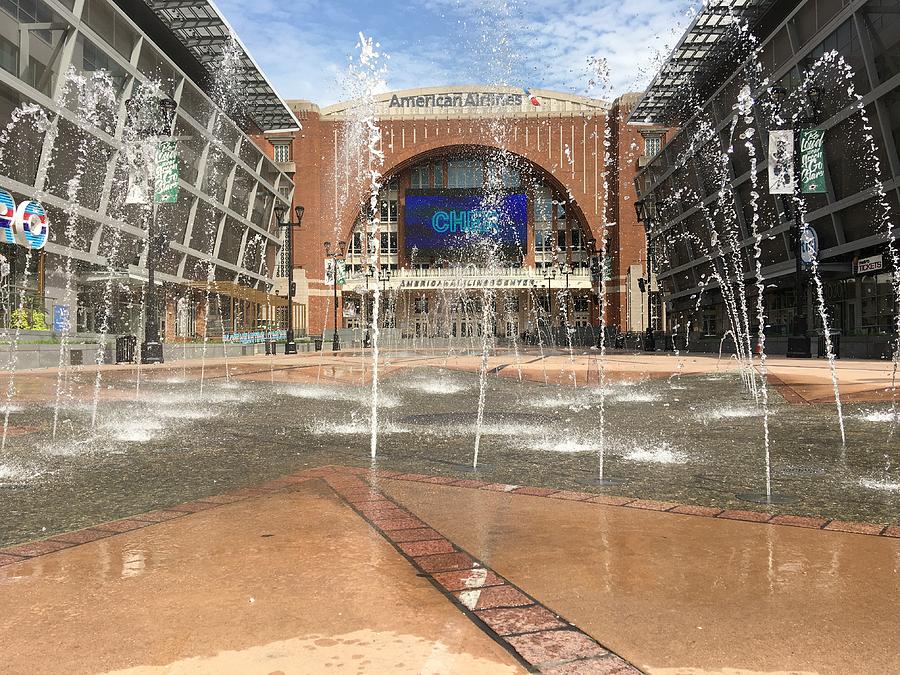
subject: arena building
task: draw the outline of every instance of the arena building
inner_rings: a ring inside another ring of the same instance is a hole
[[[336,323],[344,330],[364,326],[370,316],[374,283],[386,292],[382,321],[403,336],[449,337],[471,335],[479,330],[485,288],[494,291],[496,335],[527,337],[546,329],[577,327],[580,341],[594,340],[604,306],[608,325],[619,331],[643,331],[648,324],[651,286],[646,283],[646,243],[643,225],[636,220],[634,178],[639,167],[664,142],[665,127],[624,122],[637,97],[632,94],[610,102],[550,91],[480,86],[426,88],[385,93],[376,98],[376,115],[384,157],[375,242],[367,235],[368,209],[363,157],[351,145],[355,105],[349,102],[322,108],[304,100],[289,102],[304,128],[293,138],[266,135],[281,155],[296,162],[295,202],[306,207],[302,227],[295,232],[294,273],[300,303],[308,306],[309,333],[330,335]],[[460,241],[501,212],[492,259]],[[326,243],[340,255],[340,241],[345,242],[346,281],[336,293],[326,278]],[[606,302],[598,298],[600,275],[599,249],[607,225]],[[483,204],[491,202],[494,216],[485,216]]]
[[[196,339],[256,328],[265,321],[285,323],[287,299],[274,294],[276,260],[285,234],[272,217],[277,203],[289,208],[294,188],[289,164],[277,164],[264,132],[294,133],[300,126],[213,4],[204,0],[168,2],[133,0],[11,0],[0,3],[0,130],[4,130],[0,150],[0,187],[14,204],[37,200],[44,206],[50,225],[47,245],[35,251],[3,239],[0,254],[8,264],[0,275],[0,328],[18,327],[90,334],[102,331],[142,335],[147,315],[158,317],[158,332],[168,341]],[[155,86],[157,99],[174,104],[170,128],[161,133],[177,142],[176,182],[169,200],[152,209],[159,249],[148,245],[150,207],[129,198],[132,177],[123,163],[128,146],[129,102]],[[224,51],[234,49],[233,87],[241,104],[222,109],[215,75]],[[149,255],[155,267],[155,313],[146,310]],[[105,87],[103,98],[78,97],[92,82]]]

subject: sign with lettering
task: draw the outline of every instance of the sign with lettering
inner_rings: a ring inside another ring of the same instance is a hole
[[[801,133],[800,161],[801,165],[801,192],[807,194],[821,194],[826,193],[824,163],[824,129],[803,129]]]
[[[768,169],[769,185],[769,194],[793,195],[795,188],[794,155],[794,132],[790,130],[770,130],[769,135]]]
[[[286,340],[286,330],[259,330],[245,332],[223,333],[223,341],[235,343],[248,344],[262,343],[269,341],[281,342]]]
[[[53,304],[53,331],[59,333],[64,333],[69,331],[70,327],[70,311],[69,306]]]
[[[857,263],[856,274],[866,274],[881,271],[884,267],[882,254],[865,258],[860,258]]]
[[[400,290],[414,289],[423,290],[443,290],[452,289],[456,290],[471,289],[529,289],[538,287],[537,279],[530,277],[513,278],[489,277],[461,277],[457,278],[451,277],[412,279],[401,279],[399,286]]]
[[[405,204],[405,241],[407,248],[415,248],[419,256],[445,257],[451,249],[464,249],[483,240],[497,246],[506,255],[515,256],[527,249],[527,197],[523,194],[507,194],[493,200],[487,200],[480,194],[407,194]]]
[[[156,155],[155,187],[154,202],[159,203],[173,203],[177,202],[179,182],[179,173],[177,147],[177,141],[161,141],[157,144]]]
[[[4,189],[0,188],[0,243],[16,244],[32,250],[38,250],[44,247],[49,237],[49,222],[43,205],[35,201],[26,201],[16,205],[11,193]]]
[[[393,95],[389,103],[389,108],[459,108],[492,107],[521,107],[525,99],[523,94],[488,92],[449,92],[445,93],[404,96]]]

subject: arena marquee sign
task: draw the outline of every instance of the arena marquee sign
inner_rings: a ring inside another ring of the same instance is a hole
[[[392,95],[389,104],[389,108],[466,108],[487,107],[491,108],[504,107],[521,107],[526,97],[522,94],[480,92],[449,92],[446,93],[404,96]]]
[[[398,287],[402,290],[445,290],[452,289],[456,290],[465,289],[528,289],[537,287],[537,279],[528,277],[508,279],[489,277],[461,278],[450,277],[435,279],[402,279]]]

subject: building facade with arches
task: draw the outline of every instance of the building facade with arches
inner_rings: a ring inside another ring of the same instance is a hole
[[[482,324],[477,318],[486,289],[492,290],[498,335],[526,337],[541,327],[598,327],[602,308],[608,324],[620,331],[643,331],[647,325],[651,285],[645,283],[645,233],[635,214],[634,177],[648,152],[657,147],[666,130],[624,121],[637,96],[628,95],[611,102],[554,92],[503,87],[465,86],[418,89],[385,93],[376,98],[375,117],[380,134],[381,186],[374,214],[369,208],[368,148],[358,141],[359,112],[352,102],[321,108],[307,101],[288,102],[304,128],[289,139],[269,138],[296,167],[294,202],[306,208],[301,227],[294,230],[293,278],[297,285],[297,301],[307,306],[308,333],[329,335],[334,326],[334,289],[327,280],[325,241],[335,250],[345,241],[346,278],[338,293],[338,328],[356,328],[368,322],[374,285],[386,292],[381,321],[407,336],[465,336]],[[486,217],[495,218],[491,251],[462,244]],[[605,278],[605,298],[600,299],[601,272]]]

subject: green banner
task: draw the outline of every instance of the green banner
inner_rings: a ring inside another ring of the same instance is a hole
[[[178,197],[179,177],[177,142],[173,141],[161,141],[157,143],[156,154],[156,165],[154,202],[159,203],[175,203]]]
[[[335,276],[334,271],[337,270],[337,284],[342,285],[346,284],[346,266],[344,261],[330,257],[325,259],[325,284],[329,286],[333,286],[335,281]]]
[[[803,129],[800,137],[801,190],[803,194],[821,194],[826,193],[824,161],[824,129]]]

